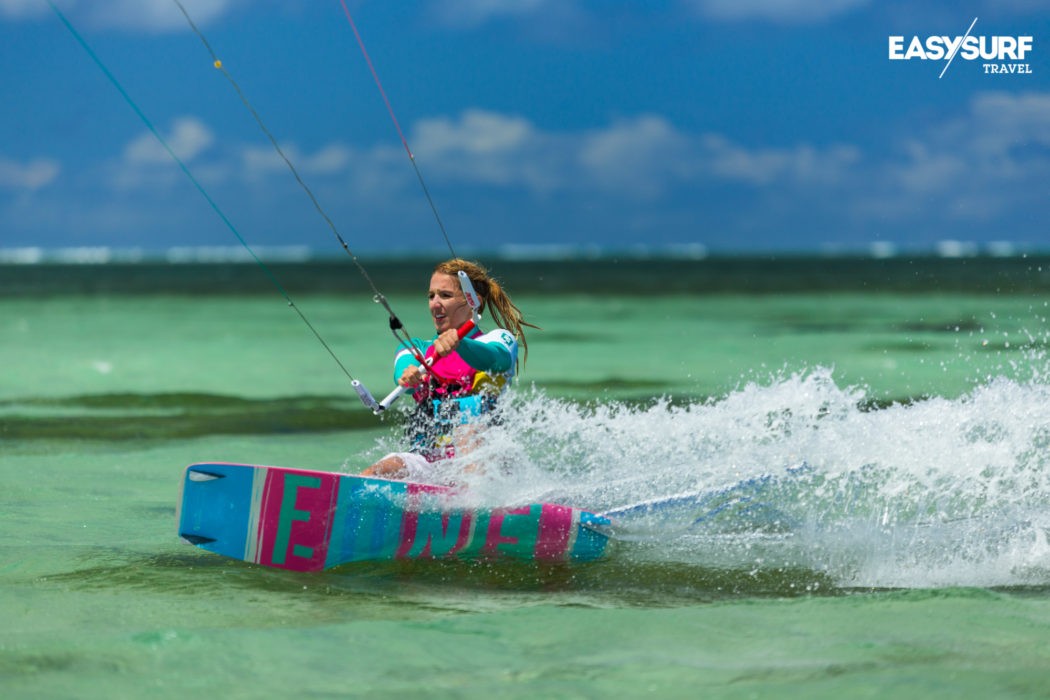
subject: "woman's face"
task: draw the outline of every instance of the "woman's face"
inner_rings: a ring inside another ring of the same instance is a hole
[[[470,319],[472,315],[471,310],[464,296],[457,277],[438,272],[432,275],[428,295],[430,312],[434,320],[435,329],[440,333],[453,328],[457,328]]]

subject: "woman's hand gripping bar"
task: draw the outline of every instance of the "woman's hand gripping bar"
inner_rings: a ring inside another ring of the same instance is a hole
[[[378,414],[384,411],[405,392],[407,391],[407,387],[399,385],[390,393],[383,400],[371,407],[374,414]],[[457,335],[461,339],[470,333],[475,327],[475,321],[471,319],[462,324],[457,330]],[[420,367],[421,377],[425,375],[439,357],[432,355],[426,358]]]

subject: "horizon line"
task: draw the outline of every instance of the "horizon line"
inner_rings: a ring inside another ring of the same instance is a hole
[[[1044,248],[1026,247],[1007,241],[978,242],[951,240],[941,240],[930,246],[905,247],[878,241],[858,246],[830,245],[792,249],[712,249],[701,243],[658,245],[601,246],[596,244],[507,244],[490,248],[464,248],[461,256],[523,262],[602,260],[610,258],[696,260],[729,258],[796,257],[888,259],[913,257],[956,258],[1007,258],[1050,255],[1050,245]],[[220,246],[200,245],[159,248],[106,246],[24,246],[0,247],[0,264],[11,265],[56,264],[134,264],[138,263],[209,264],[249,263],[256,261],[251,252],[242,246]],[[342,258],[337,253],[304,245],[260,245],[251,248],[260,259],[278,263],[326,262]],[[403,248],[371,251],[368,256],[376,260],[390,261],[446,258],[446,249]]]

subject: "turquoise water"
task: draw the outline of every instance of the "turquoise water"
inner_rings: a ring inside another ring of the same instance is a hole
[[[762,479],[761,500],[777,517],[758,519],[742,508],[707,508],[699,526],[690,507],[630,519],[603,562],[575,567],[424,562],[354,565],[313,576],[270,570],[219,558],[177,541],[173,512],[182,470],[189,462],[225,460],[355,472],[398,442],[396,419],[379,422],[361,407],[340,370],[278,295],[264,291],[185,295],[171,289],[8,294],[0,299],[0,601],[0,689],[7,698],[232,696],[503,697],[1044,697],[1050,680],[1050,508],[1050,381],[1047,377],[1047,293],[1023,289],[999,294],[966,292],[967,285],[903,290],[823,289],[616,292],[616,279],[556,295],[528,285],[515,298],[542,330],[530,335],[530,356],[504,425],[492,428],[480,455],[505,467],[471,478],[478,497],[500,505],[542,498],[603,510]],[[294,299],[357,378],[384,394],[392,343],[383,314],[367,297],[308,288]],[[400,287],[390,300],[414,335],[428,330],[422,295]],[[987,277],[978,260],[970,262],[973,281]],[[127,271],[101,269],[95,275],[127,276]]]

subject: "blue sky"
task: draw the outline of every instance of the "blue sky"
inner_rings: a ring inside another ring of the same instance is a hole
[[[669,0],[641,2],[574,0],[347,0],[452,241],[461,250],[560,245],[609,248],[701,246],[710,252],[929,250],[950,239],[966,250],[1050,249],[1050,2],[1043,0],[912,1],[876,0]],[[43,0],[0,0],[0,84],[5,104],[0,120],[0,248],[234,246],[236,239]],[[358,252],[441,251],[444,242],[338,0],[184,0],[184,5],[352,248]],[[171,0],[55,0],[59,7],[252,246],[305,246],[340,255],[337,242]],[[963,36],[975,17],[974,37],[1034,37],[1024,61],[955,58],[941,78],[946,60],[889,60],[888,37]],[[1024,63],[1031,74],[988,74],[984,63]]]

